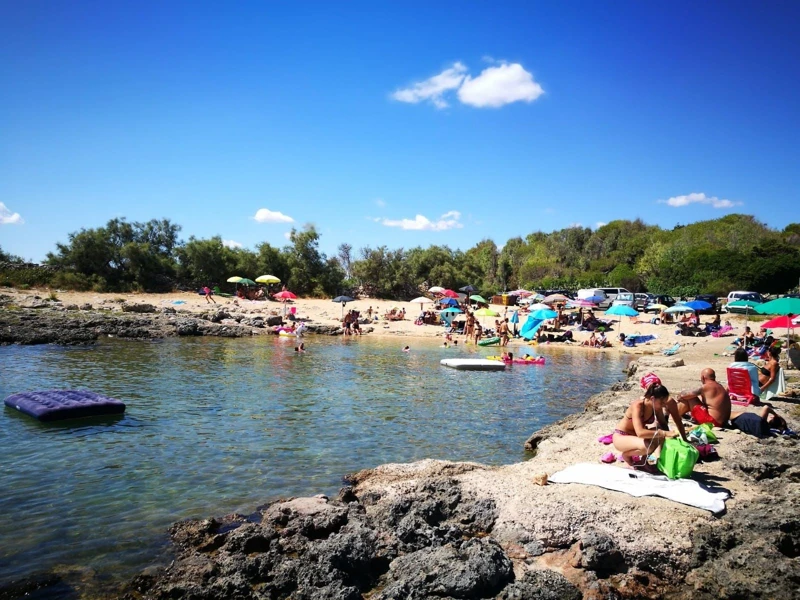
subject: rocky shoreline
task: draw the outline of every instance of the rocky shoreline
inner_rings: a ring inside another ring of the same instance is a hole
[[[624,598],[793,598],[800,592],[800,469],[797,463],[797,440],[785,438],[758,440],[728,429],[719,432],[721,461],[699,464],[695,477],[707,486],[727,488],[732,496],[722,517],[657,498],[636,498],[590,486],[543,484],[543,475],[584,460],[596,460],[602,448],[595,440],[598,434],[606,433],[638,391],[633,377],[591,398],[584,411],[534,433],[525,445],[536,454],[527,462],[499,467],[429,460],[408,464],[385,465],[350,475],[336,498],[321,497],[285,499],[257,509],[253,514],[177,522],[170,530],[175,559],[171,565],[144,571],[118,593],[128,600],[180,598],[205,599],[336,599],[495,598],[499,599]],[[666,381],[691,381],[693,373],[679,361],[646,357],[631,365],[631,376],[639,369],[655,369]],[[788,403],[778,402],[794,427],[798,423]]]
[[[24,304],[13,304],[10,297],[0,294],[0,345],[18,344],[25,345],[45,344],[74,345],[92,344],[102,337],[112,337],[143,340],[160,339],[170,337],[209,336],[234,338],[274,334],[271,328],[284,323],[283,317],[254,311],[242,312],[230,307],[211,306],[208,311],[196,313],[169,306],[157,307],[153,304],[107,300],[97,306],[70,304],[34,297]],[[323,335],[338,335],[342,333],[342,327],[310,322],[305,323],[308,332]],[[364,333],[371,331],[371,327],[364,327]]]

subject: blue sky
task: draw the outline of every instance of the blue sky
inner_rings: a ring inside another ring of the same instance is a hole
[[[636,217],[666,227],[735,212],[751,213],[775,228],[799,220],[800,36],[796,35],[800,4],[743,2],[451,2],[355,3],[56,2],[0,0],[0,245],[6,251],[39,261],[71,232],[123,216],[134,222],[166,217],[183,226],[182,238],[214,236],[252,248],[263,240],[281,247],[290,228],[315,223],[323,251],[335,255],[337,245],[406,247],[444,244],[465,250],[487,236],[502,244],[515,235]]]

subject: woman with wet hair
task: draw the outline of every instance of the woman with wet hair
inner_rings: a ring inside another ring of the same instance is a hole
[[[651,372],[641,378],[641,386],[644,390],[643,396],[633,401],[624,413],[613,434],[613,446],[622,453],[622,458],[630,467],[643,466],[649,462],[654,464],[656,454],[665,439],[680,436],[686,441],[686,435],[676,401],[669,396],[669,392],[658,377]],[[672,417],[678,431],[669,431],[667,414]]]

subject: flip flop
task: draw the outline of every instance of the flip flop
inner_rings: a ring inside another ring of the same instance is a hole
[[[611,463],[616,462],[617,459],[615,454],[613,452],[609,452],[601,456],[600,461],[607,464]]]
[[[608,445],[613,443],[613,434],[609,434],[604,436],[599,437],[597,441],[605,445]]]

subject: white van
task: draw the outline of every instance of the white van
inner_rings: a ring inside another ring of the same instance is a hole
[[[578,290],[577,295],[577,299],[584,299],[594,297],[600,298],[600,301],[605,300],[606,296],[605,292],[601,289],[596,288],[592,289],[582,289]]]
[[[764,298],[760,294],[756,292],[746,291],[733,291],[728,294],[727,299],[727,303],[729,303],[738,300],[749,300],[757,302],[764,302]]]

